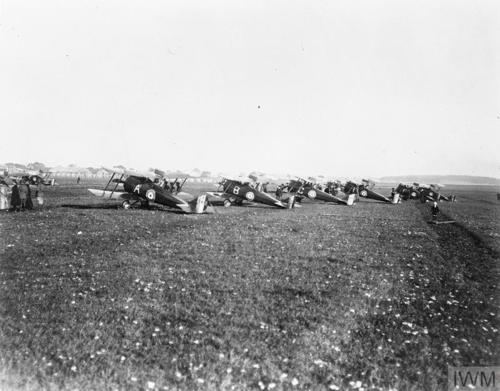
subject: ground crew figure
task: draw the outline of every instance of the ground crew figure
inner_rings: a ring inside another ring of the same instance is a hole
[[[439,208],[437,204],[437,202],[434,202],[431,208],[431,212],[433,221],[437,220],[437,219],[439,212]]]
[[[16,183],[15,183],[11,190],[11,199],[10,203],[12,212],[13,211],[19,211],[21,206],[21,201],[18,184]]]
[[[80,176],[78,176],[77,179],[76,183],[79,184],[80,184],[80,179],[81,181]]]
[[[23,182],[18,186],[20,200],[21,206],[20,204],[21,210],[25,210],[27,206],[27,201],[29,193],[29,189],[28,185]]]
[[[8,197],[9,193],[9,188],[6,184],[0,183],[0,210],[4,210],[9,209],[10,205],[9,206],[9,201]]]
[[[282,190],[281,186],[278,186],[276,189],[276,190],[275,194],[277,199],[280,200],[281,200],[282,194]]]

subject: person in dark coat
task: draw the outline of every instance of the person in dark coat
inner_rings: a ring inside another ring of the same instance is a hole
[[[33,203],[31,195],[31,189],[29,184],[26,184],[27,188],[27,197],[25,207],[30,210],[33,209]]]
[[[10,201],[12,211],[19,211],[21,207],[21,200],[19,190],[17,183],[12,187],[11,192],[12,190],[11,197],[11,203]]]

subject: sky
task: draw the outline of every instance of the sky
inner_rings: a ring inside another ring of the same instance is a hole
[[[456,174],[500,177],[500,1],[384,1],[276,0],[228,1],[35,0],[0,0],[0,163],[40,161],[50,166],[72,164],[97,167],[121,164],[139,169],[155,167],[165,170],[196,168],[218,172],[257,171],[288,174],[374,177],[413,174]]]

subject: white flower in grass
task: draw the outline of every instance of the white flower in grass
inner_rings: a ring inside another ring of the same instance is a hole
[[[75,372],[77,369],[77,367],[73,365],[71,368],[71,371]]]
[[[329,386],[329,390],[330,389],[335,391],[340,390],[340,386],[339,388],[338,386],[334,384],[330,384]]]
[[[147,383],[147,388],[150,389],[154,389],[155,387],[155,382],[149,381]]]
[[[133,382],[136,382],[138,379],[135,377],[133,376],[129,379]]]
[[[293,378],[291,382],[291,383],[293,386],[297,386],[299,383],[299,381],[295,378]]]

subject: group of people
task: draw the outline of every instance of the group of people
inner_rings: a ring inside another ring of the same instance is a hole
[[[33,209],[34,206],[33,201],[35,197],[39,205],[43,205],[43,194],[37,185],[34,197],[32,196],[31,188],[28,181],[23,180],[18,183],[15,181],[11,187],[4,181],[0,181],[0,210],[21,211]]]
[[[159,180],[156,182],[160,185],[159,186],[168,191],[173,192],[180,192],[182,187],[180,182],[178,180],[170,182],[168,180],[164,179],[163,180]]]

